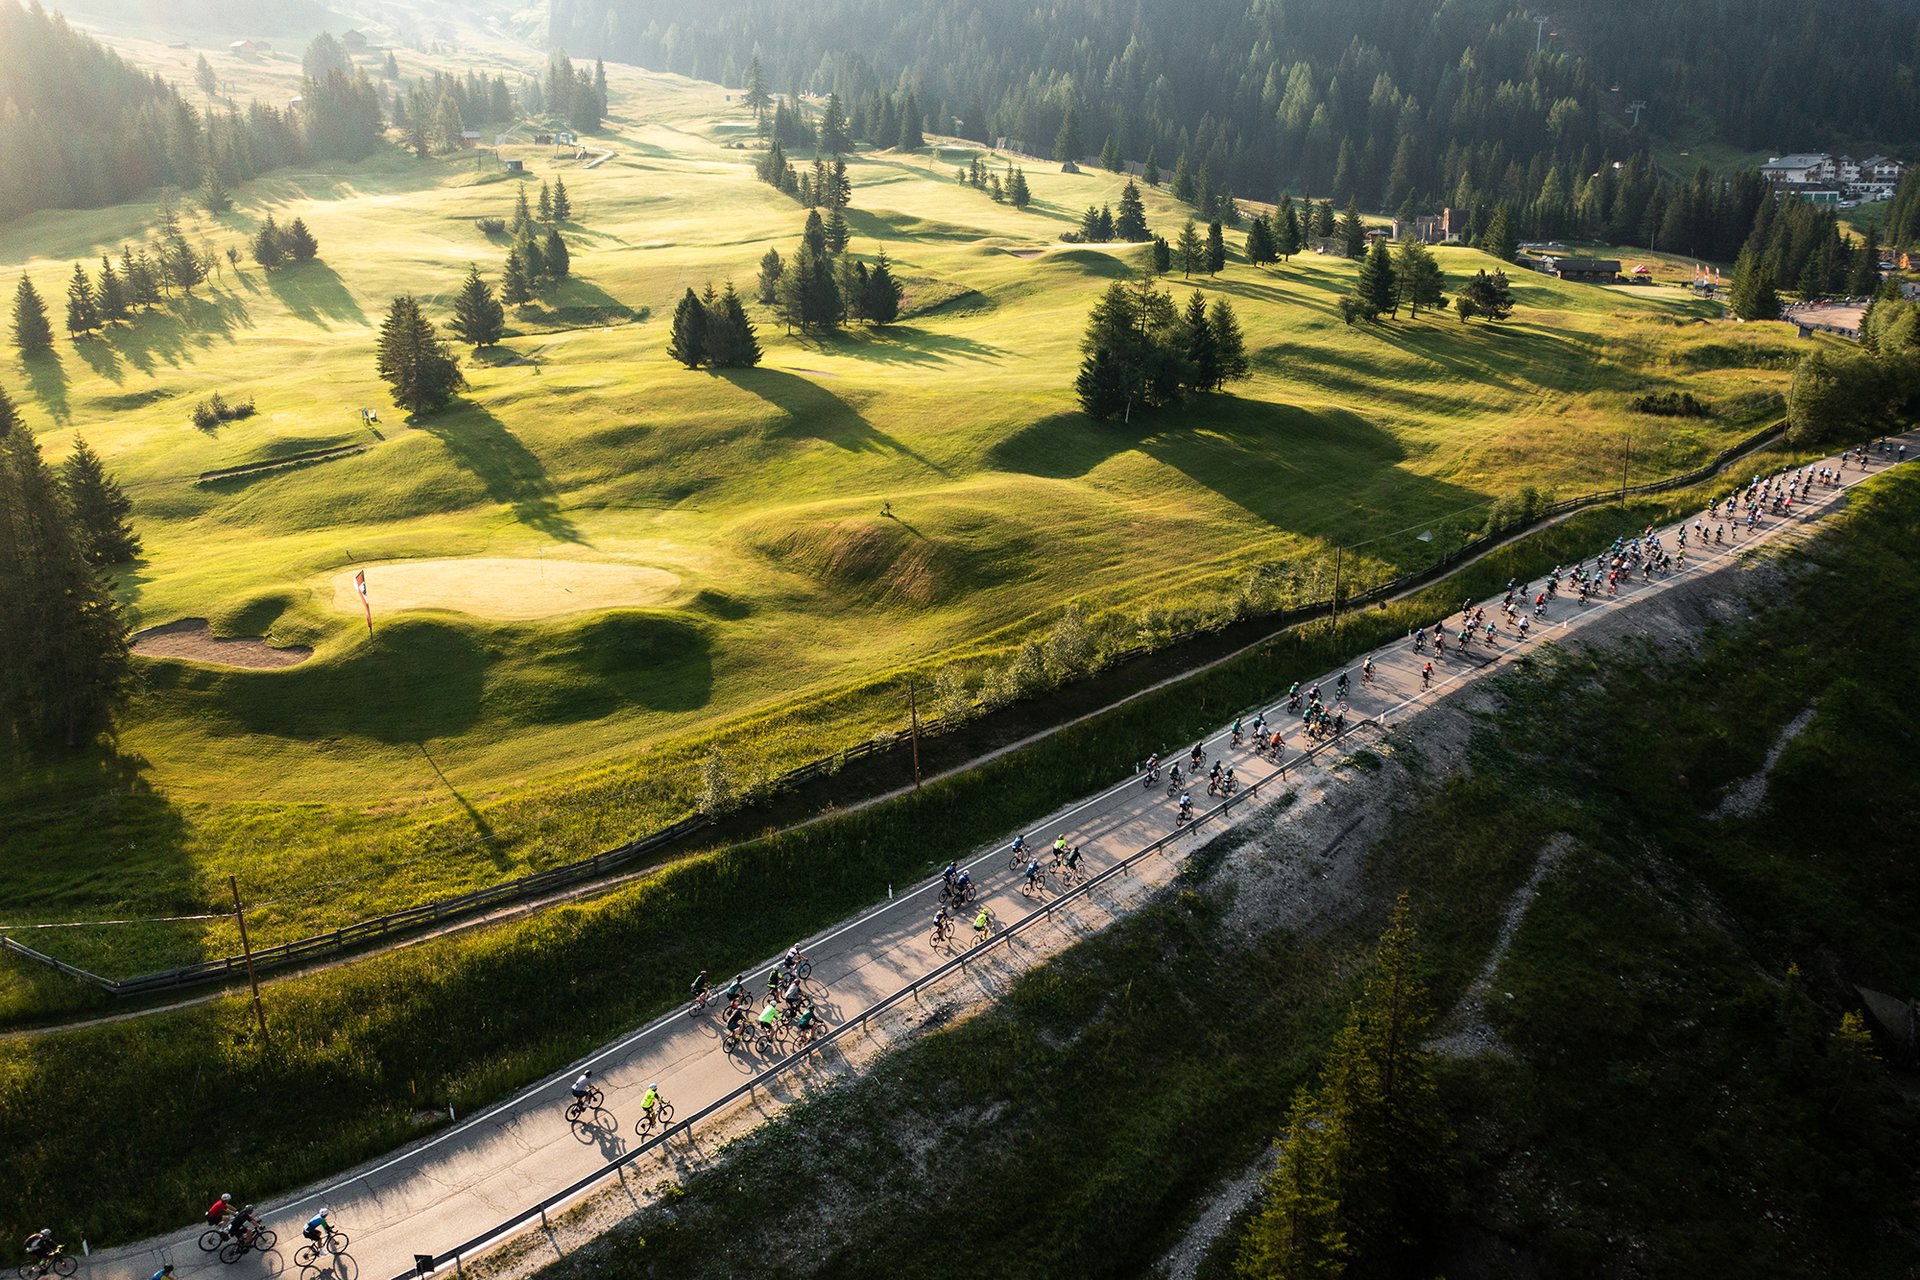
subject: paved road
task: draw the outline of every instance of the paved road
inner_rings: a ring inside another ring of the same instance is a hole
[[[292,1262],[302,1222],[323,1202],[351,1237],[351,1260],[340,1275],[383,1280],[411,1269],[414,1254],[448,1250],[597,1168],[631,1145],[640,1094],[655,1080],[684,1116],[726,1094],[774,1060],[723,1052],[712,1016],[694,1020],[677,1011],[600,1050],[593,1057],[434,1137],[262,1210],[281,1240],[277,1254],[254,1254],[227,1268],[196,1247],[200,1226],[186,1224],[174,1235],[94,1254],[88,1274],[120,1280],[142,1280],[168,1260],[182,1277],[217,1274],[233,1278],[299,1272]],[[1498,669],[1539,643],[1669,588],[1682,578],[1723,568],[1745,547],[1790,538],[1834,505],[1840,489],[1820,488],[1789,517],[1765,516],[1759,530],[1723,547],[1691,547],[1686,571],[1623,585],[1619,596],[1583,606],[1563,592],[1534,627],[1534,638],[1520,643],[1502,623],[1500,642],[1461,654],[1451,640],[1429,688],[1422,688],[1421,665],[1430,658],[1403,641],[1374,652],[1375,679],[1362,683],[1356,658],[1347,709],[1350,720],[1405,717],[1455,687]],[[837,1025],[905,986],[948,957],[928,939],[939,881],[922,884],[804,944],[826,993],[822,1007],[829,1025]],[[1169,832],[1177,824],[1164,782],[1148,790],[1131,778],[1049,817],[1028,834],[1037,848],[1061,830],[1082,847],[1090,871],[1102,870]],[[1044,896],[1025,895],[1001,845],[968,862],[997,921],[1015,920],[1034,910]],[[562,1114],[568,1083],[586,1065],[605,1088],[607,1114],[599,1126],[568,1125]],[[1269,776],[1275,768],[1230,745],[1224,729],[1207,740],[1207,758],[1222,757],[1246,781]],[[1292,758],[1305,744],[1298,720],[1280,706],[1268,714],[1285,731]],[[1331,704],[1337,671],[1301,680],[1322,685]],[[762,992],[769,960],[748,978]],[[1197,810],[1209,808],[1204,784],[1193,792]],[[1920,450],[1920,432],[1896,439]],[[1843,472],[1848,485],[1864,475],[1852,466]],[[1485,602],[1489,618],[1498,614],[1499,598]],[[1884,469],[1876,454],[1866,473]],[[1669,549],[1675,541],[1671,527],[1662,533]]]

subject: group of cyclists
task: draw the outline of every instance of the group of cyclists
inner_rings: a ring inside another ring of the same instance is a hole
[[[273,1232],[262,1224],[252,1204],[242,1203],[229,1192],[216,1197],[204,1214],[206,1229],[198,1240],[203,1251],[217,1253],[223,1263],[234,1263],[251,1250],[270,1252],[278,1242]],[[66,1252],[49,1226],[30,1235],[23,1244],[28,1263],[19,1270],[24,1280],[50,1275],[71,1276],[78,1270],[78,1260]],[[347,1235],[335,1229],[329,1219],[330,1210],[323,1206],[306,1223],[302,1233],[307,1242],[296,1254],[296,1261],[303,1269],[313,1267],[323,1253],[336,1257],[346,1253]],[[176,1264],[168,1262],[153,1272],[149,1280],[167,1280],[175,1275]]]

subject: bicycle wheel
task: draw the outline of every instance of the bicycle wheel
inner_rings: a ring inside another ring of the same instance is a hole
[[[252,1242],[252,1247],[264,1253],[272,1251],[277,1246],[277,1234],[270,1229],[263,1229],[257,1231]]]
[[[795,972],[795,977],[801,980],[805,980],[811,977],[813,970],[813,966],[810,960],[802,959],[796,967]]]
[[[304,1269],[314,1266],[320,1254],[320,1246],[310,1242],[299,1248],[294,1256],[295,1265]]]
[[[238,1261],[247,1251],[247,1246],[238,1241],[230,1240],[219,1249],[218,1256],[222,1263],[231,1264]]]
[[[224,1233],[215,1229],[210,1229],[202,1233],[199,1239],[199,1246],[201,1250],[209,1253],[216,1252],[226,1240]]]
[[[56,1274],[64,1277],[73,1275],[78,1271],[79,1263],[77,1258],[63,1254],[54,1261],[53,1269]]]
[[[566,1119],[570,1124],[578,1122],[585,1112],[586,1108],[584,1103],[580,1101],[575,1101],[566,1108],[565,1115]]]
[[[634,1132],[636,1136],[643,1139],[649,1136],[654,1126],[654,1121],[644,1110],[634,1124]]]
[[[333,1231],[327,1243],[329,1252],[337,1256],[346,1252],[349,1241],[347,1233],[340,1231]]]
[[[670,1103],[663,1101],[657,1104],[656,1111],[658,1122],[663,1128],[671,1124],[675,1113],[675,1107]]]

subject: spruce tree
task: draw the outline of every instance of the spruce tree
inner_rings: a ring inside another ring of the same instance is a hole
[[[1314,224],[1313,235],[1319,238],[1330,238],[1335,234],[1336,222],[1332,201],[1324,198],[1314,207]]]
[[[1129,401],[1127,385],[1121,361],[1111,348],[1101,345],[1086,351],[1075,383],[1075,390],[1083,411],[1094,418],[1107,419],[1119,416],[1127,409]]]
[[[317,256],[318,244],[301,217],[296,217],[286,230],[284,239],[285,249],[288,257],[294,264],[304,264],[310,262]]]
[[[816,144],[818,152],[829,155],[841,155],[852,149],[845,111],[837,92],[830,92],[821,116],[816,135]]]
[[[1250,224],[1245,245],[1245,253],[1248,263],[1254,265],[1263,265],[1276,260],[1270,228],[1266,219],[1262,217],[1255,217]]]
[[[255,261],[264,268],[270,270],[280,265],[285,259],[282,234],[270,212],[254,235],[250,251]]]
[[[1288,198],[1283,197],[1282,204],[1276,212],[1275,249],[1283,261],[1302,251],[1305,241],[1300,215]]]
[[[803,229],[802,242],[817,256],[825,256],[829,250],[825,225],[817,210],[809,210]]]
[[[1417,317],[1421,308],[1436,309],[1444,303],[1444,279],[1432,252],[1425,243],[1410,235],[1400,243],[1395,268],[1397,301],[1408,305],[1412,316]]]
[[[534,237],[529,229],[516,243],[531,288],[537,291],[548,275],[542,242]]]
[[[68,289],[67,324],[71,338],[77,339],[100,328],[101,317],[90,281],[81,264],[76,263]]]
[[[1156,275],[1164,275],[1171,271],[1172,249],[1164,237],[1154,236],[1152,243],[1152,272]]]
[[[1183,278],[1190,278],[1194,271],[1204,269],[1206,260],[1204,243],[1193,220],[1187,219],[1175,247],[1175,254],[1183,273]]]
[[[553,222],[553,205],[551,187],[547,181],[543,180],[540,188],[535,207],[538,220],[543,223]]]
[[[570,253],[558,229],[549,228],[542,247],[542,271],[547,278],[557,281],[568,279],[570,273]]]
[[[563,224],[572,221],[573,207],[563,179],[555,178],[553,186],[551,204],[552,218],[554,222]]]
[[[404,295],[394,298],[377,340],[376,371],[391,386],[394,403],[417,417],[444,407],[466,383],[457,360],[439,337],[435,326],[424,316],[415,297]]]
[[[1514,230],[1512,218],[1506,206],[1502,205],[1496,208],[1483,233],[1479,246],[1483,251],[1510,263],[1518,256],[1518,233]]]
[[[1103,205],[1097,216],[1097,240],[1102,243],[1111,242],[1115,237],[1115,223],[1111,208]]]
[[[59,485],[10,400],[0,391],[0,616],[7,620],[6,662],[0,663],[0,739],[78,748],[107,728],[132,674],[125,622],[106,583],[87,560]]]
[[[503,271],[501,294],[501,300],[505,305],[520,306],[530,302],[534,296],[533,282],[520,250],[517,246],[510,249]]]
[[[529,228],[533,221],[533,214],[528,201],[524,184],[518,190],[514,212],[509,223],[509,231],[516,236]]]
[[[1108,135],[1105,140],[1101,154],[1101,166],[1110,172],[1119,173],[1124,171],[1124,165],[1117,147],[1112,136]]]
[[[1345,254],[1350,259],[1359,258],[1366,252],[1368,239],[1365,224],[1358,209],[1357,200],[1350,199],[1342,216],[1338,234],[1342,241]]]
[[[747,74],[743,104],[758,120],[764,120],[771,102],[771,98],[765,86],[765,76],[760,59],[757,53],[751,59]]]
[[[1212,390],[1220,384],[1220,369],[1217,349],[1205,297],[1197,289],[1191,296],[1182,320],[1187,385],[1196,390]]]
[[[103,324],[122,321],[128,317],[129,309],[127,297],[119,275],[115,272],[108,257],[103,254],[101,258],[101,267],[97,285],[97,300]]]
[[[878,253],[875,265],[866,281],[864,308],[866,318],[875,325],[890,325],[898,316],[902,289],[890,272],[890,265],[883,247]]]
[[[1206,269],[1210,277],[1217,274],[1226,266],[1226,251],[1222,223],[1217,219],[1209,224],[1205,253],[1206,257]]]
[[[1031,204],[1032,196],[1023,171],[1017,166],[1012,166],[1006,187],[1008,200],[1016,209],[1024,210]]]
[[[824,233],[825,245],[829,252],[836,255],[844,252],[847,246],[850,234],[844,211],[839,207],[833,207],[825,223]]]
[[[758,277],[757,300],[764,305],[775,305],[779,299],[779,287],[784,268],[781,257],[776,248],[770,248],[761,260]]]
[[[476,349],[496,345],[502,337],[504,326],[504,308],[475,266],[470,266],[469,273],[454,303],[454,319],[450,327],[456,335]]]
[[[63,478],[77,544],[87,562],[99,568],[133,561],[141,549],[141,540],[128,519],[132,504],[116,480],[106,471],[100,458],[81,437],[76,436],[72,452],[63,467]]]
[[[35,357],[49,354],[53,347],[53,335],[44,304],[28,277],[23,275],[16,290],[13,311],[13,325],[16,346],[24,357]],[[11,414],[11,404],[6,409]]]
[[[1492,321],[1504,320],[1512,313],[1512,306],[1509,285],[1503,271],[1497,270],[1491,275],[1481,269],[1463,288],[1459,305],[1465,305],[1463,319],[1478,315]]]
[[[1130,243],[1144,242],[1150,238],[1150,231],[1146,221],[1143,201],[1137,185],[1130,179],[1122,190],[1114,226],[1114,234],[1119,241]]]
[[[1352,295],[1358,314],[1374,321],[1383,313],[1392,310],[1396,305],[1396,282],[1391,256],[1384,242],[1377,242],[1363,257]]]
[[[1063,163],[1076,163],[1085,151],[1078,110],[1076,105],[1070,102],[1064,112],[1054,141],[1053,160]]]
[[[903,151],[917,151],[925,145],[920,110],[916,96],[909,89],[902,103],[896,147]]]
[[[716,333],[724,335],[727,367],[752,368],[760,362],[762,355],[754,326],[748,317],[732,282],[729,281],[719,301],[719,325],[709,324],[710,338]]]
[[[204,168],[200,201],[208,214],[216,216],[230,210],[233,204],[231,194],[216,165],[210,162]]]
[[[672,322],[668,354],[690,370],[699,368],[707,359],[707,311],[690,286],[676,307]]]
[[[1191,204],[1196,194],[1195,182],[1186,153],[1182,151],[1177,160],[1171,186],[1171,193],[1175,199]]]
[[[1146,160],[1143,166],[1142,179],[1150,188],[1157,188],[1163,178],[1157,161],[1157,150],[1150,146]]]
[[[1250,372],[1250,361],[1245,345],[1245,338],[1231,305],[1224,297],[1212,303],[1209,318],[1215,348],[1220,383],[1248,378]]]

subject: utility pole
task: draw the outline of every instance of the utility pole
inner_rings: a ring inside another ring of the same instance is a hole
[[[1551,19],[1543,15],[1534,15],[1532,19],[1536,24],[1537,28],[1536,49],[1536,55],[1542,51],[1546,26],[1550,24]]]
[[[1333,620],[1335,633],[1337,638],[1341,592],[1340,591],[1343,548],[1337,544],[1336,549],[1336,559],[1335,578],[1333,592]]]
[[[909,680],[910,718],[915,790],[920,790],[922,781],[919,746],[919,731],[917,717],[917,697],[915,677],[910,672]]]
[[[1621,492],[1622,501],[1626,497],[1631,454],[1631,438],[1630,433],[1625,439]]]
[[[1629,104],[1628,110],[1633,113],[1633,125],[1637,128],[1640,122],[1640,113],[1647,108],[1647,103],[1643,100],[1635,100]]]
[[[231,874],[229,880],[245,957],[247,974],[252,992],[253,1005],[261,1032],[263,1051],[269,1048],[268,1032],[258,988],[243,910],[237,888],[237,878]]]

